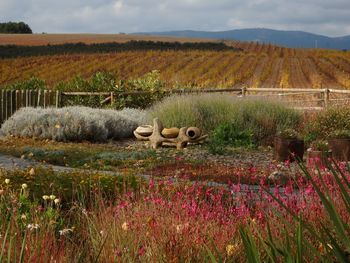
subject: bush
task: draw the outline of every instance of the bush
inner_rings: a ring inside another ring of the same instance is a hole
[[[9,119],[4,123],[1,129],[4,134],[22,137],[34,137],[44,139],[50,139],[58,141],[84,141],[82,140],[103,142],[109,139],[118,139],[131,137],[135,128],[140,124],[144,123],[145,115],[143,111],[132,109],[125,109],[121,111],[96,109],[85,107],[67,107],[62,109],[49,108],[45,109],[41,108],[23,108],[18,111]]]
[[[222,124],[217,127],[214,131],[211,137],[209,147],[209,151],[214,154],[225,154],[225,146],[229,145],[235,147],[253,148],[257,145],[254,140],[254,134],[249,130],[245,130],[240,128],[233,123],[229,123],[231,124],[225,123],[227,124]]]
[[[139,78],[124,80],[117,80],[114,74],[107,72],[97,72],[89,79],[84,79],[80,76],[77,76],[72,80],[68,82],[60,82],[55,88],[62,91],[102,92],[114,92],[115,98],[112,108],[121,109],[125,107],[138,108],[147,108],[156,101],[164,97],[165,93],[165,83],[160,80],[160,75],[159,71],[154,70]],[[80,105],[87,105],[93,107],[102,107],[101,102],[106,98],[103,96],[64,96],[63,104],[67,106]],[[143,94],[127,95],[121,93],[143,92]]]
[[[292,129],[285,129],[280,131],[276,134],[281,138],[286,139],[301,139],[299,134],[296,130]]]
[[[329,138],[333,138],[346,139],[350,139],[350,130],[336,130],[334,131],[329,134]]]
[[[79,105],[91,107],[105,107],[117,109],[121,109],[126,107],[131,108],[146,108],[150,106],[155,102],[164,97],[168,91],[165,88],[165,83],[161,80],[159,71],[154,70],[138,78],[125,80],[116,78],[118,77],[114,73],[103,71],[99,71],[95,73],[89,78],[84,78],[80,75],[75,76],[74,78],[68,81],[61,81],[51,88],[42,80],[36,77],[32,77],[28,79],[3,86],[2,89],[24,90],[48,89],[57,90],[64,92],[113,92],[114,96],[113,104],[107,103],[108,104],[101,103],[106,99],[106,95],[82,96],[63,96],[62,98],[61,105],[68,106],[75,106]],[[131,93],[137,93],[135,95]]]
[[[119,92],[141,92],[135,96],[131,95],[118,95],[116,101],[117,101],[115,106],[118,108],[128,107],[137,108],[146,108],[150,106],[164,97],[166,93],[165,87],[165,83],[160,79],[160,72],[156,70],[153,70],[140,78],[127,80],[128,81],[120,81],[116,86],[116,90]],[[140,93],[144,92],[144,94]]]
[[[15,82],[15,83],[4,86],[4,89],[23,90],[32,90],[39,89],[43,90],[47,88],[45,81],[40,79],[36,77],[32,77],[26,80]]]
[[[350,130],[350,106],[336,106],[323,111],[309,119],[308,120],[305,129],[305,133],[310,135],[307,136],[312,138],[313,140],[318,139],[325,139],[329,137],[336,130]]]
[[[161,102],[157,104],[151,109],[150,116],[159,118],[165,126],[170,127],[175,126],[179,127],[192,126],[197,126],[207,133],[211,133],[219,126],[223,124],[231,124],[237,127],[243,131],[251,132],[255,141],[260,144],[270,143],[277,131],[289,128],[297,128],[301,120],[301,114],[295,110],[289,109],[278,103],[271,101],[263,101],[255,99],[245,98],[240,98],[235,96],[204,94],[202,95],[180,95],[168,97]]]

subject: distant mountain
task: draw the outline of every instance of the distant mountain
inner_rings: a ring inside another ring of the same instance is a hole
[[[286,31],[258,28],[254,28],[252,29],[239,29],[235,30],[211,32],[209,31],[196,31],[190,30],[178,31],[156,32],[138,33],[136,34],[151,35],[174,36],[184,37],[199,38],[220,39],[244,41],[255,41],[263,43],[269,43],[282,46],[294,48],[311,48],[342,49],[350,50],[350,36],[336,37],[330,37],[299,31]]]

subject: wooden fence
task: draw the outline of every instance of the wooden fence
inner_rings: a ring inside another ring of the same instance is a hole
[[[350,103],[350,90],[324,89],[288,89],[266,88],[249,88],[243,87],[241,88],[219,89],[172,90],[170,93],[175,94],[198,93],[224,93],[235,96],[244,97],[249,96],[268,100],[281,101],[287,105],[295,108],[308,109],[322,109],[334,104]],[[65,98],[73,96],[74,97],[98,96],[101,98],[100,105],[113,104],[118,97],[123,96],[138,96],[148,94],[150,92],[121,92],[117,93],[109,92],[65,92],[45,90],[0,90],[0,125],[6,120],[17,110],[22,107],[58,107],[65,106],[63,102]]]
[[[41,90],[0,90],[0,125],[11,116],[14,112],[22,107],[53,107],[51,106],[59,107],[60,105],[61,94],[59,91]]]

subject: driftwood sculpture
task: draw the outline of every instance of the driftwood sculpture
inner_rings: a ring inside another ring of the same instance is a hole
[[[153,119],[153,124],[152,133],[148,136],[144,136],[148,133],[143,131],[148,129],[147,128],[151,128],[151,126],[141,126],[133,132],[135,136],[138,140],[148,141],[150,142],[150,146],[155,149],[163,145],[163,143],[169,143],[176,146],[177,149],[182,149],[187,146],[188,143],[196,143],[203,142],[209,135],[201,135],[200,129],[193,127],[183,127],[178,130],[178,135],[173,138],[167,138],[162,134],[163,128],[161,121],[157,118]],[[144,135],[139,134],[143,133]]]

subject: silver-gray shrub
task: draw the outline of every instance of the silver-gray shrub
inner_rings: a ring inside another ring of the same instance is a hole
[[[28,107],[19,110],[1,126],[1,131],[6,135],[11,135],[21,137],[33,137],[45,139],[50,139],[58,141],[84,141],[82,140],[103,142],[109,139],[116,140],[131,137],[134,129],[138,126],[145,123],[146,117],[145,111],[134,109],[125,109],[121,111],[100,109],[96,109],[85,107],[67,107],[58,109],[54,108],[34,108]]]

